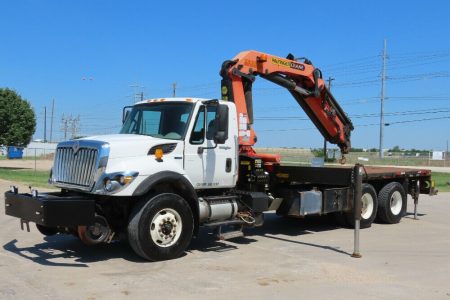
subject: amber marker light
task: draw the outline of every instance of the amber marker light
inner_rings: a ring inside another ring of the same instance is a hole
[[[267,55],[265,54],[260,55],[262,56],[257,57],[258,62],[266,62],[267,60]]]
[[[162,160],[163,154],[163,150],[161,148],[157,148],[155,151],[155,156],[156,160]]]

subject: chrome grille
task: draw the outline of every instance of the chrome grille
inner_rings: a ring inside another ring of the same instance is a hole
[[[95,148],[85,148],[81,147],[78,149],[74,150],[74,147],[67,147],[58,147],[55,154],[54,164],[52,174],[53,179],[56,185],[73,186],[83,190],[90,190],[94,182],[97,169],[97,164],[98,150]]]

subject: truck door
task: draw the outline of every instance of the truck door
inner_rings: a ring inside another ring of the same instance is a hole
[[[225,144],[215,146],[213,139],[215,132],[215,124],[216,106],[213,105],[209,106],[201,105],[196,116],[193,118],[194,122],[192,129],[185,143],[185,169],[195,188],[208,188],[231,187],[235,185],[235,147],[233,138],[228,138]],[[199,148],[204,149],[199,152]]]

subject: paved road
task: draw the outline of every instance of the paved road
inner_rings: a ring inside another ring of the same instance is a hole
[[[33,226],[31,233],[22,232],[16,219],[0,214],[0,299],[109,299],[113,298],[190,299],[275,299],[291,297],[298,299],[406,299],[450,299],[450,192],[433,197],[422,196],[420,205],[421,221],[415,221],[408,215],[399,225],[385,225],[377,224],[361,232],[361,246],[363,258],[355,259],[348,256],[352,252],[353,230],[336,228],[331,220],[287,220],[268,213],[265,227],[248,231],[248,236],[234,241],[219,242],[214,240],[207,232],[202,232],[200,238],[193,241],[186,255],[176,260],[152,263],[143,261],[135,255],[125,242],[95,247],[84,246],[74,237],[66,236],[42,237]],[[10,183],[0,180],[0,190],[6,190]]]

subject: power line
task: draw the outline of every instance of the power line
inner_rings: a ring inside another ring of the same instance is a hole
[[[389,126],[394,124],[413,123],[429,121],[446,119],[450,119],[450,116],[447,116],[443,117],[429,118],[410,120],[400,121],[396,121],[382,124],[385,126]],[[301,128],[281,129],[276,129],[258,130],[261,132],[271,132],[298,131],[302,131],[316,129],[315,127],[309,127],[307,128]],[[379,126],[379,123],[373,123],[369,124],[359,124],[353,126],[356,128],[360,127]]]
[[[446,119],[450,118],[450,116],[445,116],[447,117],[428,118],[422,119],[411,120],[397,121],[383,124],[386,126],[389,126],[393,124],[413,123],[417,122],[421,122],[433,120]]]
[[[385,112],[383,116],[406,116],[422,114],[434,114],[439,113],[450,112],[450,108],[436,108],[434,109],[413,110],[407,111]],[[256,117],[255,120],[262,121],[282,121],[303,120],[311,120],[307,117],[287,116],[289,117],[277,116],[264,116],[262,117]],[[368,113],[366,114],[360,114],[350,115],[349,117],[353,119],[356,118],[363,118],[380,117],[380,113]]]

